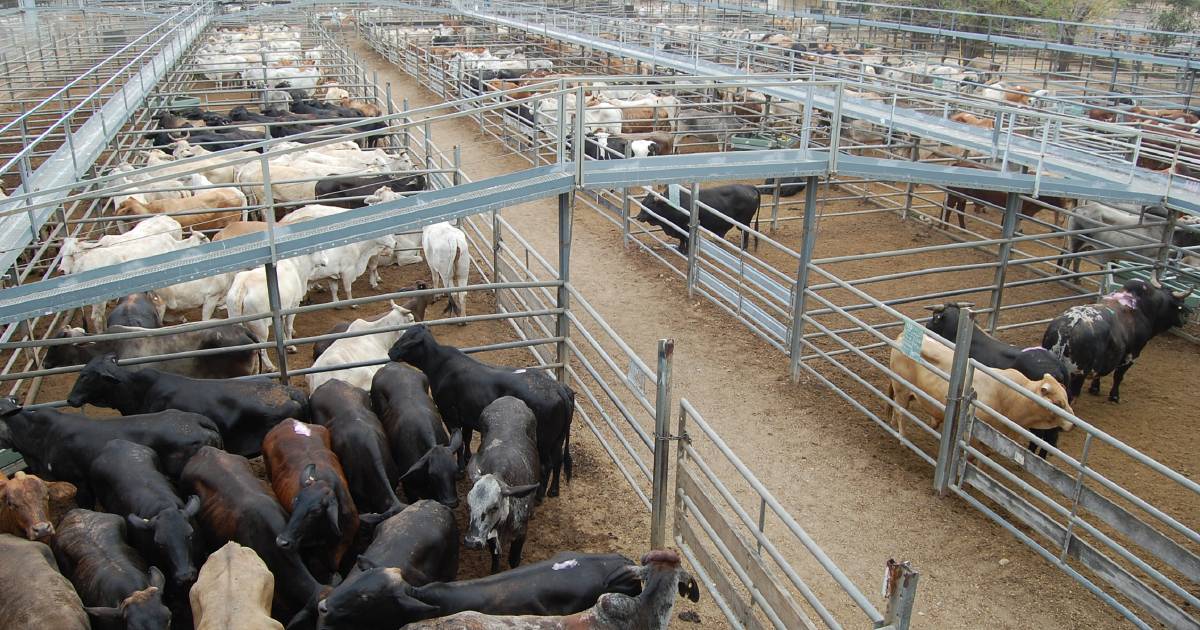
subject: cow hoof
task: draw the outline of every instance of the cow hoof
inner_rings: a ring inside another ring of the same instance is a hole
[[[286,349],[289,354],[294,354],[298,352],[298,351],[297,347],[293,345],[289,345]]]
[[[354,309],[358,309],[358,305],[357,304],[353,304],[349,306],[351,307],[349,308]]]
[[[1111,396],[1111,394],[1108,398],[1109,402],[1116,404],[1120,403],[1119,402],[1119,396]]]

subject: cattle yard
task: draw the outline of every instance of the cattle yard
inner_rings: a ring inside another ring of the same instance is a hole
[[[956,33],[952,14],[845,2],[831,15],[773,11],[758,3],[574,4],[571,10],[494,1],[414,3],[151,6],[108,2],[14,13],[0,25],[12,43],[0,50],[5,105],[0,244],[8,274],[0,300],[4,391],[30,410],[63,406],[82,366],[49,358],[69,348],[170,338],[244,324],[254,343],[143,352],[120,360],[125,366],[240,352],[263,357],[253,372],[305,390],[314,374],[388,364],[379,354],[331,362],[310,356],[320,342],[398,337],[415,323],[332,327],[419,303],[437,340],[499,366],[543,368],[575,392],[574,479],[533,516],[526,561],[546,560],[559,551],[616,551],[632,557],[673,543],[705,592],[700,604],[677,603],[706,627],[964,627],[980,616],[1027,625],[1033,612],[1000,611],[942,593],[943,569],[847,552],[855,543],[822,540],[829,523],[779,483],[806,446],[785,436],[763,454],[750,451],[752,427],[671,390],[678,374],[723,367],[675,362],[670,320],[648,333],[637,320],[638,297],[623,305],[597,260],[597,234],[613,261],[686,306],[753,333],[736,342],[786,378],[739,373],[765,389],[810,389],[796,418],[837,412],[872,435],[868,450],[903,444],[909,476],[930,482],[957,528],[996,524],[1058,570],[1037,574],[1059,592],[1091,593],[1071,622],[1089,626],[1198,627],[1200,485],[1194,481],[1196,420],[1187,413],[1200,314],[1149,342],[1116,405],[1085,392],[1066,409],[965,350],[969,325],[958,326],[958,344],[924,337],[953,359],[924,370],[943,393],[916,392],[914,409],[893,399],[899,354],[915,355],[933,305],[970,303],[977,329],[1028,350],[1063,311],[1120,289],[1127,280],[1161,281],[1196,306],[1200,155],[1193,110],[1195,37],[1179,35],[1174,46],[1152,45],[1134,31],[1082,27],[1065,48],[1025,45],[1046,35],[1035,24],[992,16],[999,44]],[[470,259],[467,278],[448,292],[466,297],[466,312],[452,312],[436,283],[424,228],[447,221],[462,232]],[[155,291],[173,326],[105,332],[89,306],[143,291]],[[166,213],[195,236],[133,232],[138,253],[72,269],[76,241],[111,242]],[[260,268],[263,309],[228,302],[241,270]],[[718,184],[753,191],[748,215],[703,199]],[[914,617],[914,594],[926,590],[959,608]],[[459,578],[487,575],[486,553],[463,550]],[[1064,431],[1053,438],[1017,412],[1029,410]],[[314,203],[338,206],[298,222],[285,216]],[[312,266],[297,290],[287,287],[296,260]],[[185,206],[174,200],[226,195],[220,205]],[[239,220],[263,223],[216,239],[223,227]],[[887,560],[883,598],[868,588]],[[133,186],[154,201],[122,204]],[[1017,598],[1039,601],[1033,581]],[[884,545],[900,561],[907,549]]]

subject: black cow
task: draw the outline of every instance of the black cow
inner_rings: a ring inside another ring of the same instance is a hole
[[[328,428],[331,439],[331,447],[343,466],[352,498],[360,511],[368,513],[383,513],[400,509],[401,503],[394,490],[399,482],[400,475],[392,455],[387,436],[378,418],[371,408],[371,401],[366,391],[338,379],[330,379],[317,388],[310,397],[312,422]]]
[[[397,175],[351,176],[333,176],[322,179],[315,184],[315,192],[318,203],[347,208],[360,208],[366,206],[365,197],[373,194],[378,188],[386,186],[397,192],[424,191],[428,183],[424,174],[399,174]]]
[[[260,453],[262,440],[270,429],[286,418],[306,418],[307,400],[302,391],[264,379],[237,380],[195,379],[148,368],[136,371],[119,366],[115,355],[109,354],[94,359],[82,370],[66,401],[74,407],[90,404],[117,409],[124,415],[151,413],[169,408],[201,414],[213,420],[220,429],[227,451],[253,457]]]
[[[378,590],[383,581],[391,580],[395,589],[401,593],[414,587],[436,582],[451,582],[457,577],[459,556],[458,545],[459,533],[452,510],[434,501],[420,500],[380,524],[370,545],[362,554],[344,582],[326,595],[318,605],[320,628],[329,630],[362,628],[395,627],[409,621],[436,616],[436,608],[415,605],[407,610],[404,601],[397,602]]]
[[[144,562],[125,541],[125,519],[114,514],[100,513],[82,509],[75,509],[67,513],[59,525],[52,546],[61,571],[69,577],[89,613],[97,622],[93,627],[99,630],[162,630],[170,626],[171,612],[162,602],[164,579],[159,569],[152,567],[148,570]]]
[[[85,365],[99,355],[113,353],[121,360],[197,350],[208,350],[254,344],[259,342],[243,325],[237,324],[162,335],[103,341],[89,341],[87,334],[81,328],[68,328],[61,331],[54,339],[78,338],[76,343],[47,346],[43,364],[47,368]],[[229,378],[257,374],[259,370],[258,349],[243,349],[191,358],[175,359],[129,367],[134,370],[150,365],[163,371],[199,378]],[[143,329],[134,327],[112,326],[105,333],[136,332]]]
[[[171,409],[160,412],[114,418],[90,418],[80,414],[66,413],[53,409],[23,410],[13,398],[0,398],[0,414],[11,431],[14,445],[23,456],[32,473],[47,479],[72,482],[80,489],[79,505],[90,505],[90,464],[111,439],[121,439],[150,447],[157,453],[164,472],[171,477],[177,477],[190,457],[204,446],[222,447],[222,441],[216,423],[202,415]]]
[[[131,545],[157,566],[167,567],[170,571],[173,586],[186,588],[196,580],[197,572],[194,562],[194,518],[200,506],[198,497],[192,495],[186,503],[178,497],[170,480],[161,472],[158,455],[152,448],[119,439],[108,442],[91,463],[90,470],[96,498],[105,511],[125,517],[128,521]]]
[[[778,179],[780,184],[779,193],[780,197],[791,197],[805,190],[807,183],[808,177],[804,176],[798,176],[796,177],[786,177]],[[769,178],[764,181],[764,186],[767,186],[766,194],[773,194],[773,189],[776,183],[776,178]]]
[[[1050,323],[1042,339],[1042,346],[1063,359],[1070,371],[1069,383],[1067,387],[1069,399],[1073,400],[1078,396],[1087,377],[1093,377],[1089,393],[1100,394],[1100,377],[1113,373],[1113,384],[1109,394],[1109,401],[1119,402],[1119,388],[1125,374],[1150,340],[1156,335],[1185,324],[1192,311],[1184,304],[1189,291],[1174,292],[1155,281],[1135,279],[1125,283],[1120,291],[1102,297],[1099,303],[1072,307]]]
[[[454,455],[462,446],[462,432],[456,432],[453,440],[448,437],[441,418],[428,393],[429,385],[426,375],[398,363],[389,363],[376,373],[372,380],[371,401],[391,445],[391,452],[398,470],[403,471],[401,479],[408,500],[433,499],[453,509],[458,503],[455,481],[457,470]]]
[[[247,459],[215,448],[204,447],[188,462],[181,476],[181,489],[202,498],[199,517],[209,550],[214,550],[231,540],[254,550],[275,576],[274,602],[273,609],[276,618],[287,619],[314,603],[322,587],[311,574],[296,550],[279,548],[275,540],[286,528],[288,517],[268,485],[256,475]]]
[[[636,217],[638,221],[662,228],[669,237],[679,240],[678,250],[686,255],[689,238],[687,209],[691,202],[690,191],[681,190],[679,196],[679,208],[674,207],[668,200],[659,198],[653,194],[647,194],[640,202],[644,208]],[[698,201],[746,226],[752,219],[756,220],[755,230],[758,231],[757,215],[760,203],[760,192],[753,186],[736,184],[720,186],[701,190]],[[722,238],[734,227],[733,223],[702,208],[699,220],[700,226]],[[741,249],[747,248],[749,234],[743,229]]]
[[[468,495],[469,513],[469,529],[464,542],[468,549],[482,549],[488,547],[492,558],[491,573],[499,572],[501,553],[506,542],[510,543],[508,561],[511,569],[519,566],[529,521],[532,517],[534,501],[531,496],[539,486],[538,479],[539,468],[536,440],[536,418],[527,405],[516,397],[503,396],[492,403],[481,412],[482,438],[480,448],[468,465],[468,472],[473,485]]]
[[[118,326],[129,326],[145,328],[161,328],[161,321],[158,314],[157,297],[148,292],[142,292],[129,295],[119,300],[108,316],[106,321],[107,327]]]
[[[233,149],[249,150],[261,153],[263,147],[256,147],[252,149],[243,148],[265,140],[264,134],[234,129],[225,130],[204,132],[194,131],[188,134],[187,139],[191,145],[201,146],[212,152]]]
[[[1029,379],[1039,380],[1048,374],[1064,386],[1068,386],[1068,368],[1060,357],[1039,346],[1021,349],[990,336],[975,324],[968,355],[986,366],[998,369],[1016,369]],[[958,321],[960,316],[958,304],[949,303],[929,308],[934,314],[925,327],[952,342],[956,342]],[[1052,446],[1056,446],[1062,429],[1030,429],[1032,433]],[[1043,448],[1037,449],[1035,443],[1030,441],[1029,449],[1044,457],[1047,451]]]
[[[642,590],[640,567],[633,561],[619,554],[586,554],[574,552],[560,552],[548,560],[523,566],[482,578],[453,582],[438,582],[416,587],[411,593],[414,598],[438,608],[437,616],[445,616],[468,610],[494,615],[569,615],[585,610],[594,605],[603,593],[621,593],[631,596],[638,596]]]
[[[464,469],[469,456],[472,430],[482,430],[480,415],[483,409],[502,396],[513,396],[525,402],[537,418],[537,441],[540,469],[538,497],[559,495],[559,474],[565,469],[567,481],[571,478],[572,464],[569,445],[570,427],[575,407],[575,393],[568,387],[555,381],[543,370],[522,368],[516,369],[488,365],[471,358],[456,348],[438,344],[427,327],[422,324],[408,328],[388,352],[391,361],[404,361],[423,371],[429,380],[433,397],[447,427],[463,430],[463,448],[459,464]]]

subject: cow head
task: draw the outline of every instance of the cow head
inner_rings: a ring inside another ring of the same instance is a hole
[[[96,342],[81,341],[71,344],[47,346],[43,359],[43,368],[55,368],[81,364],[92,358],[91,350],[95,348]],[[75,327],[65,327],[55,335],[53,339],[84,338],[88,335],[83,328]]]
[[[164,584],[164,577],[156,567],[151,567],[148,574],[148,586],[129,595],[116,607],[85,607],[86,612],[95,619],[121,621],[127,630],[159,630],[170,627],[171,611],[162,603],[162,591]]]
[[[513,500],[529,496],[539,487],[539,483],[517,486],[510,486],[493,474],[485,474],[477,480],[468,494],[468,501],[470,516],[469,528],[464,541],[467,548],[479,550],[492,541],[499,543],[499,528],[508,520],[513,509]]]
[[[1046,373],[1041,379],[1028,382],[1027,388],[1050,404],[1070,415],[1074,415],[1065,387],[1051,374]],[[1030,424],[1025,428],[1043,429],[1060,429],[1064,431],[1070,431],[1075,425],[1059,415],[1038,407],[1038,418],[1029,418]]]
[[[330,482],[316,478],[316,464],[308,464],[300,474],[300,489],[292,503],[291,515],[284,530],[276,539],[277,546],[284,549],[291,549],[302,546],[311,537],[321,531],[331,532],[334,538],[341,538],[341,529],[339,523],[339,507],[336,494]]]
[[[1153,334],[1159,334],[1173,327],[1183,327],[1191,315],[1191,310],[1186,304],[1186,299],[1192,291],[1186,290],[1174,291],[1162,285],[1158,279],[1153,279],[1149,282],[1138,280],[1131,280],[1124,285],[1123,290],[1138,296],[1143,302],[1142,307],[1152,319]]]
[[[389,349],[388,356],[391,361],[408,363],[419,368],[424,364],[428,355],[438,344],[426,325],[421,324],[406,329],[398,341]]]
[[[49,515],[52,504],[61,505],[73,499],[76,493],[76,486],[66,482],[47,482],[36,476],[18,472],[10,479],[0,473],[0,510],[8,515],[9,522],[14,524],[27,539],[48,544],[55,531]]]
[[[128,380],[128,371],[117,365],[117,356],[113,353],[107,353],[90,360],[79,374],[77,380],[67,398],[68,404],[74,407],[80,407],[87,403],[91,403],[103,406],[113,406],[115,388]]]
[[[439,609],[414,598],[414,588],[405,581],[399,568],[371,568],[352,576],[318,602],[318,630],[328,630],[386,626],[395,627],[438,615]]]
[[[448,445],[435,445],[430,449],[405,472],[400,481],[409,500],[414,502],[420,499],[432,499],[452,509],[457,507],[458,501],[455,482],[458,473],[457,454],[462,447],[462,431],[457,429],[452,436]]]
[[[192,494],[183,508],[173,507],[165,509],[149,519],[131,513],[126,519],[133,530],[152,531],[154,543],[173,571],[173,585],[190,585],[196,580],[197,572],[193,560],[193,541],[194,533],[193,520],[202,505],[198,496]]]

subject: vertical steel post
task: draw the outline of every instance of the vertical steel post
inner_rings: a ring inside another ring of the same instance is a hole
[[[667,504],[669,500],[667,493],[668,470],[669,464],[668,450],[671,438],[669,425],[672,407],[671,401],[672,391],[672,366],[674,346],[674,339],[658,339],[657,381],[655,415],[655,436],[652,489],[651,549],[663,549],[666,539]]]
[[[905,201],[905,205],[901,216],[902,220],[906,220],[909,214],[912,210],[912,206],[915,184],[911,181],[906,184]],[[921,139],[919,136],[914,136],[910,158],[914,162],[919,162]]]
[[[806,295],[808,280],[808,268],[813,256],[816,240],[816,220],[817,190],[820,179],[816,176],[809,176],[806,183],[803,228],[804,232],[797,274],[792,297],[792,322],[789,340],[789,372],[793,384],[799,380],[803,331],[803,318],[806,307]]]
[[[916,590],[920,574],[913,569],[907,561],[897,562],[890,559],[886,563],[885,594],[887,605],[883,623],[894,630],[907,630],[909,626],[915,601]]]
[[[1163,233],[1160,247],[1158,248],[1154,272],[1156,276],[1160,275],[1166,268],[1170,253],[1179,213],[1174,208],[1167,208],[1167,217],[1165,225],[1163,227]]]
[[[958,453],[954,438],[957,432],[956,427],[964,399],[965,386],[969,365],[969,350],[974,329],[975,313],[968,303],[960,303],[959,316],[952,365],[950,370],[944,419],[941,428],[938,457],[936,463],[934,475],[934,488],[942,497],[947,493],[955,468],[954,463]]]
[[[988,317],[988,332],[994,333],[998,324],[1000,309],[1002,305],[1007,268],[1011,255],[1012,243],[1020,213],[1021,201],[1019,193],[1008,193],[1002,225],[1002,236],[1004,240],[1000,245],[997,258],[997,266],[995,271],[990,309]]]
[[[569,330],[569,320],[565,311],[569,308],[569,266],[572,240],[573,192],[560,193],[558,200],[559,254],[559,285],[557,291],[557,307],[562,310],[557,316],[556,335],[559,339],[556,345],[556,362],[560,365],[556,369],[556,378],[561,383],[567,383],[567,365],[569,358],[569,348],[567,342]]]
[[[686,282],[689,296],[693,296],[698,275],[697,262],[699,244],[699,183],[693,182],[690,188],[690,197],[688,207],[689,216],[688,229],[688,245],[686,253],[687,261],[687,275]]]
[[[275,337],[278,364],[281,382],[286,384],[288,380],[288,373],[284,323],[285,318],[280,314],[281,302],[279,294],[276,264],[278,260],[275,241],[275,216],[273,194],[267,154],[265,151],[260,159],[262,175],[263,199],[257,200],[263,204],[262,210],[267,227],[270,260],[263,266],[268,286],[268,297]]]

